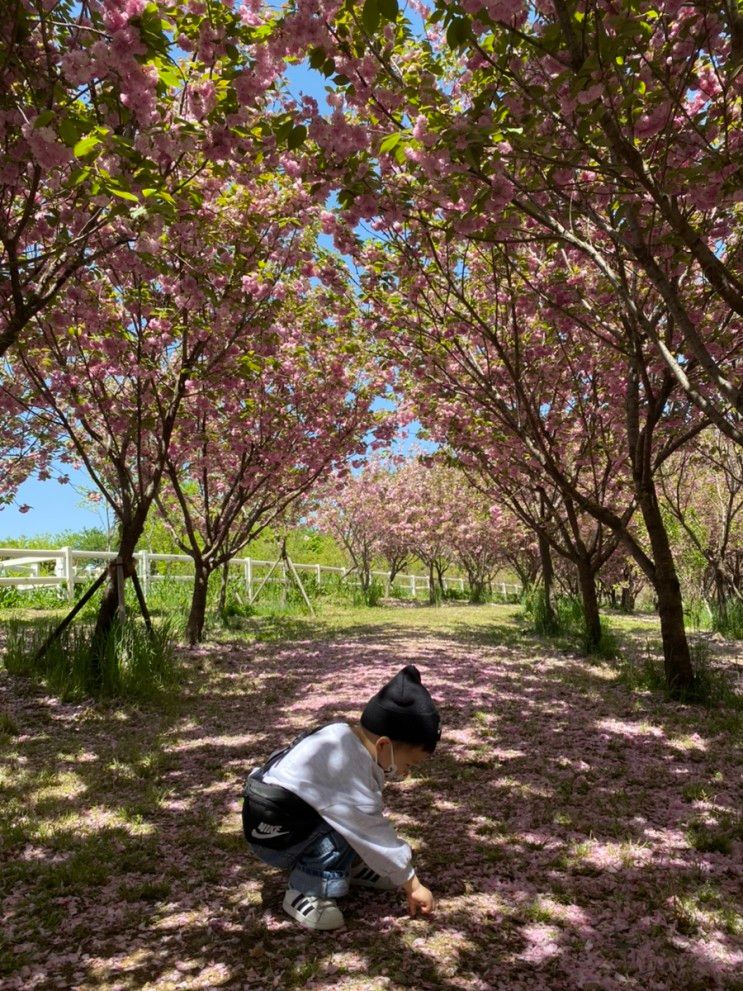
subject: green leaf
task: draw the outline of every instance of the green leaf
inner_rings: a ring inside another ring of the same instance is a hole
[[[55,110],[46,110],[39,114],[34,121],[34,128],[39,128],[48,125],[55,117]]]
[[[290,132],[287,143],[290,150],[296,149],[302,145],[306,139],[307,135],[307,129],[305,125],[297,125]]]
[[[362,10],[361,17],[363,26],[371,35],[376,31],[379,25],[380,19],[379,0],[365,0]]]
[[[159,81],[169,88],[177,88],[182,83],[182,77],[178,70],[174,66],[163,61],[157,63]]]
[[[399,11],[398,0],[378,0],[379,11],[382,17],[391,22],[395,22],[397,19]]]
[[[399,144],[402,139],[402,133],[398,131],[387,136],[381,141],[379,149],[380,153],[387,153],[391,151]]]
[[[73,153],[76,157],[80,158],[84,157],[94,151],[101,143],[101,138],[94,134],[90,134],[77,142],[73,148]]]
[[[288,141],[289,136],[294,126],[292,118],[287,118],[277,125],[275,132],[276,137],[279,142]]]
[[[446,35],[448,45],[453,49],[461,47],[470,36],[471,32],[470,21],[466,18],[461,17],[459,18],[454,18],[449,25]]]
[[[138,197],[127,190],[111,186],[110,186],[108,191],[114,196],[120,199],[137,203],[139,202]]]
[[[63,142],[69,147],[74,147],[80,139],[83,130],[83,126],[80,121],[65,117],[60,122],[58,128],[58,133]]]
[[[169,47],[169,40],[165,32],[165,25],[160,16],[158,5],[150,2],[146,7],[139,18],[132,18],[132,23],[139,28],[140,38],[149,49],[162,55],[166,55]]]
[[[74,170],[71,176],[72,186],[77,187],[87,180],[91,173],[91,169],[88,165]]]
[[[325,62],[327,58],[325,51],[320,46],[312,50],[310,55],[309,62],[310,66],[315,69],[319,69]]]

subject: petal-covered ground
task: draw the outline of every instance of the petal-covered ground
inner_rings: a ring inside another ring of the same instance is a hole
[[[612,668],[593,664],[519,634],[507,607],[462,611],[437,634],[398,610],[386,625],[332,637],[276,643],[231,642],[184,653],[183,691],[166,711],[66,704],[45,697],[38,687],[0,673],[0,784],[2,788],[0,982],[2,989],[288,989],[498,991],[708,991],[740,987],[743,958],[741,918],[741,761],[736,713],[673,704],[621,687]],[[435,919],[408,919],[402,893],[354,893],[342,902],[347,928],[332,934],[310,934],[282,914],[283,876],[251,859],[242,837],[239,814],[242,779],[270,750],[307,727],[337,718],[356,718],[362,705],[403,663],[417,663],[442,712],[445,733],[435,757],[404,783],[388,786],[388,812],[415,851],[418,874],[440,899]]]

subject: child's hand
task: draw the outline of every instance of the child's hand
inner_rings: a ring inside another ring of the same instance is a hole
[[[407,897],[408,907],[411,917],[415,917],[418,911],[425,915],[429,915],[434,911],[435,905],[435,901],[431,891],[427,888],[414,876],[411,880],[405,883],[404,887]]]

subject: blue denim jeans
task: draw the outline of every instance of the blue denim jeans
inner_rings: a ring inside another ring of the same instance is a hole
[[[346,840],[325,821],[321,822],[305,841],[285,850],[271,850],[250,844],[252,850],[261,861],[272,866],[290,870],[288,886],[305,894],[326,898],[338,898],[348,893],[350,868],[355,853]]]

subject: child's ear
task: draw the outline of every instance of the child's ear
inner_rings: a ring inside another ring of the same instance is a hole
[[[376,742],[376,746],[381,754],[386,754],[391,755],[391,751],[392,743],[390,738],[386,736],[379,736]]]

